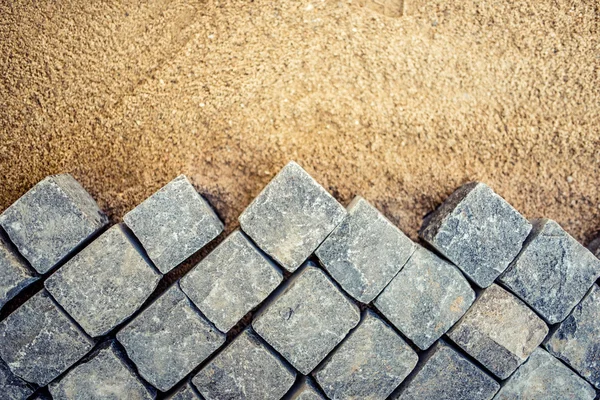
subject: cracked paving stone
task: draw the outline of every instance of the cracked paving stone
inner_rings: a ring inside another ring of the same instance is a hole
[[[494,284],[482,293],[463,317],[447,334],[450,339],[500,379],[506,379],[520,365],[526,360],[531,353],[544,339],[548,332],[548,328],[542,319],[537,316],[527,305],[504,289]]]
[[[459,188],[437,209],[426,219],[420,231],[420,236],[456,265],[474,282],[481,288],[488,287],[504,271],[519,252],[531,229],[531,224],[508,203],[484,183],[472,182]]]
[[[107,217],[99,208],[95,201],[71,175],[62,174],[50,176],[42,180],[4,211],[0,216],[0,224],[4,229],[21,254],[39,274],[45,274],[108,223]]]
[[[259,247],[287,270],[293,272],[313,253],[322,242],[343,219],[346,214],[344,207],[340,204],[302,168],[294,162],[290,162],[282,169],[253,201],[239,217],[241,228]]]
[[[363,198],[358,195],[350,204],[347,209],[348,215],[335,229],[320,246],[315,253],[322,265],[347,293],[356,299],[364,303],[369,303],[378,295],[405,264],[415,249],[415,244],[401,231]]]
[[[70,260],[45,282],[45,287],[70,316],[92,337],[104,335],[128,318],[139,309],[157,287],[161,277],[145,259],[135,243],[121,225],[114,225]]]
[[[0,394],[2,394],[2,398],[8,400],[20,400],[28,398],[33,392],[32,387],[18,377],[13,374],[5,363],[0,358]]]
[[[600,275],[600,260],[562,229],[556,222],[546,219],[542,219],[533,221],[533,229],[532,233],[524,245],[523,250],[500,278],[500,282],[540,314],[549,324],[554,324],[564,320],[571,311],[580,301]]]
[[[92,349],[93,343],[89,337],[75,325],[57,305],[47,292],[41,291],[28,300],[4,320],[0,322],[0,356],[6,363],[16,376],[43,387],[57,377]]]
[[[130,228],[141,243],[156,266],[163,274],[168,272],[191,256],[218,236],[223,230],[224,226],[217,215],[208,203],[195,189],[184,175],[180,175],[151,196],[124,216],[124,222]]]
[[[20,256],[14,247],[10,242],[2,230],[0,228],[0,309],[26,287],[37,280],[38,278],[28,266],[26,261]]]
[[[309,373],[342,341],[349,331],[357,325],[360,319],[358,307],[347,298],[335,285],[326,274],[309,262],[282,290],[270,304],[266,305],[252,323],[254,330],[299,371],[305,375]]]

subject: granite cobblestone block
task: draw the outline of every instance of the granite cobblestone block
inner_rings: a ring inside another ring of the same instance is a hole
[[[18,253],[0,228],[0,309],[26,287],[37,280],[39,278],[30,269],[25,261]]]
[[[157,268],[164,274],[177,266],[214,239],[223,231],[224,226],[217,215],[208,203],[195,189],[185,176],[181,175],[170,182],[124,216],[124,221],[140,241]]]
[[[347,209],[348,215],[335,229],[320,246],[315,253],[322,265],[347,293],[356,299],[364,303],[369,303],[378,295],[405,264],[415,249],[415,244],[401,231],[363,198],[358,195],[350,204]]]
[[[141,307],[157,286],[161,276],[146,260],[122,225],[114,225],[75,256],[45,281],[45,287],[56,300],[91,337],[103,336],[128,318]]]
[[[407,376],[414,368],[418,360],[418,356],[394,330],[379,318],[374,312],[367,310],[360,324],[325,361],[314,374],[317,381],[329,398],[336,399],[366,399],[371,400],[386,399]]]
[[[242,399],[249,400],[277,400],[283,397],[294,383],[297,374],[290,367],[267,347],[251,330],[247,329],[205,366],[191,381],[206,400]]]
[[[300,372],[305,375],[311,372],[327,355],[338,344],[342,341],[349,331],[357,325],[360,319],[358,307],[348,299],[322,271],[309,262],[288,285],[255,319],[252,324],[254,330]]]
[[[225,336],[220,332],[197,311],[189,300],[177,285],[173,285],[130,323],[120,330],[117,335],[117,339],[124,347],[129,357],[135,364],[141,376],[152,385],[163,392],[172,388],[196,367],[218,349],[225,341]]]
[[[0,357],[8,366],[14,374],[29,382],[44,386],[57,377],[92,349],[93,343],[89,337],[75,325],[57,305],[47,292],[41,291],[28,300],[20,307],[0,323]]]
[[[0,224],[4,229],[21,254],[39,274],[45,274],[108,223],[108,219],[93,199],[77,181],[70,174],[62,174],[47,177],[37,184],[3,212],[0,216]]]
[[[168,397],[168,400],[204,400],[196,391],[192,386],[192,384],[188,382],[174,393]]]
[[[474,282],[481,288],[489,287],[518,254],[531,229],[531,224],[508,203],[484,183],[473,182],[464,185],[458,189],[436,210],[426,219],[420,231],[420,236],[456,265]]]
[[[250,311],[265,299],[283,280],[281,272],[275,264],[265,257],[241,231],[235,231],[207,256],[191,271],[180,280],[180,287],[205,316],[222,332],[227,332],[235,325]]]
[[[497,381],[447,344],[444,340],[439,340],[423,357],[413,374],[408,379],[399,392],[395,394],[393,398],[399,400],[421,400],[425,399],[446,400],[488,400],[492,399],[500,387]]]
[[[260,248],[288,271],[293,272],[313,253],[322,242],[343,219],[346,214],[344,207],[340,204],[302,168],[294,162],[290,162],[283,168],[252,202],[239,217],[241,228]]]
[[[303,377],[301,383],[288,392],[285,398],[287,400],[327,400],[327,398],[321,394],[313,381],[310,377]]]
[[[3,399],[8,400],[18,400],[25,399],[34,392],[31,386],[21,379],[13,374],[5,363],[0,358],[0,393]]]
[[[148,400],[156,398],[154,389],[148,387],[138,378],[121,357],[119,351],[113,341],[91,357],[73,368],[64,376],[60,380],[52,382],[49,386],[49,390],[54,400],[93,400],[116,399]]]
[[[549,352],[569,365],[583,377],[600,390],[600,287],[595,284],[581,302],[577,305],[573,311],[556,329],[545,342],[545,347]]]
[[[574,307],[578,304],[600,274],[600,260],[562,229],[556,222],[546,219],[534,220],[532,233],[526,242],[522,251],[511,265],[500,278],[500,282],[534,309],[550,324],[554,324],[564,320]]]
[[[402,270],[390,283],[374,303],[376,308],[393,324],[416,345],[423,350],[427,349],[460,319],[469,308],[475,299],[475,293],[458,269],[429,251],[419,246]]]
[[[482,293],[463,317],[447,334],[450,339],[500,379],[506,379],[518,366],[522,364],[544,339],[548,332],[548,328],[542,319],[540,318],[520,300],[501,287],[494,284]]]

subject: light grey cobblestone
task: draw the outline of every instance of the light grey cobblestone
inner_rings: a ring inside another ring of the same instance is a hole
[[[212,208],[206,201],[195,189],[185,176],[181,175],[170,182],[131,211],[124,216],[124,221],[139,239],[149,256],[156,266],[162,273],[166,273],[184,261],[219,235],[223,230],[224,226]]]
[[[312,254],[321,243],[342,220],[346,214],[344,207],[340,204],[302,168],[296,162],[291,162],[284,167],[252,202],[240,216],[239,220],[242,230],[264,251],[287,270],[293,272]]]
[[[398,274],[375,301],[375,306],[405,335],[416,345],[423,350],[427,349],[460,319],[469,308],[475,299],[475,294],[467,281],[455,267],[427,250],[419,246],[402,270]]]
[[[420,232],[420,236],[456,265],[481,288],[489,287],[517,255],[531,228],[531,224],[508,203],[484,183],[472,182],[459,188],[436,210],[426,219]]]
[[[18,253],[0,227],[0,310],[10,300],[26,287],[37,280],[38,278],[29,268],[26,262]]]
[[[49,176],[37,184],[3,212],[0,216],[0,224],[21,253],[38,273],[43,274],[47,272],[108,223],[107,217],[98,207],[96,203],[91,197],[70,174]]]
[[[347,293],[356,299],[364,303],[369,303],[378,295],[405,264],[415,249],[415,245],[409,238],[363,198],[358,195],[347,208],[348,214],[345,218],[318,248],[315,253],[322,265]]]

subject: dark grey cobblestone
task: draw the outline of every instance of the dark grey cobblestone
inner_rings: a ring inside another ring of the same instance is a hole
[[[301,382],[298,386],[291,390],[285,398],[285,400],[327,400],[325,396],[322,395],[311,378],[307,377],[303,377]]]
[[[38,279],[35,275],[29,268],[26,262],[18,253],[0,227],[0,309],[10,300],[16,296],[23,289]]]
[[[25,399],[34,392],[33,391],[32,387],[24,381],[13,374],[5,363],[0,358],[0,390],[1,398],[7,400],[18,400]]]
[[[191,383],[187,383],[179,389],[172,395],[168,397],[168,400],[204,400],[196,391],[192,386]]]

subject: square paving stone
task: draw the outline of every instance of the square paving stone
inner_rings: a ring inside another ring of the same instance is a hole
[[[46,280],[45,287],[56,300],[90,336],[95,337],[106,334],[137,311],[157,287],[161,276],[146,260],[137,248],[135,243],[121,225],[115,225],[86,247]]]
[[[500,282],[534,309],[550,324],[554,324],[564,320],[574,307],[580,302],[594,282],[600,275],[600,260],[561,228],[556,222],[546,219],[534,220],[532,233],[526,242],[522,251],[516,259],[500,278]]]
[[[520,365],[526,360],[531,353],[544,339],[549,330],[546,324],[530,309],[523,302],[507,291],[494,284],[483,292],[459,322],[448,333],[449,338],[494,374],[501,379],[505,379]]]
[[[225,341],[225,336],[221,333],[194,308],[190,301],[175,284],[117,334],[117,339],[124,347],[129,357],[136,365],[141,376],[161,391],[167,391],[180,381],[196,367],[220,347]]]
[[[124,216],[124,221],[131,229],[142,244],[151,259],[162,273],[166,273],[184,261],[219,235],[223,230],[224,226],[217,215],[208,203],[195,189],[185,176],[181,175],[166,185]]]
[[[148,399],[154,399],[156,393],[154,389],[147,386],[141,381],[125,362],[113,341],[107,346],[98,351],[92,356],[73,368],[59,380],[51,383],[49,387],[53,400],[93,400],[116,399],[133,399],[137,400]]]
[[[286,269],[293,272],[310,256],[321,243],[342,220],[346,214],[344,207],[340,204],[302,168],[294,162],[290,162],[283,168],[263,190],[240,216],[239,220],[242,230],[251,237],[258,246]]]
[[[49,176],[37,184],[3,212],[0,216],[0,225],[4,228],[11,240],[36,271],[42,274],[47,272],[108,223],[107,217],[99,208],[94,200],[72,176],[67,174]]]
[[[260,252],[244,234],[239,231],[235,231],[207,256],[191,271],[180,280],[180,287],[208,319],[219,329],[223,332],[227,332],[243,317],[266,298],[281,282],[283,277],[277,266]]]
[[[592,288],[582,301],[573,311],[557,328],[546,341],[545,346],[548,351],[565,362],[596,387],[600,390],[600,287],[594,284]]]
[[[61,374],[93,348],[93,343],[88,336],[73,323],[57,305],[45,291],[41,291],[28,300],[4,320],[0,322],[0,356],[17,376],[29,382],[44,386]]]
[[[308,377],[302,377],[301,383],[294,386],[288,393],[285,398],[287,400],[326,400],[327,398],[321,394],[312,380]]]
[[[596,395],[595,390],[583,379],[555,358],[541,348],[537,348],[525,363],[519,367],[516,371],[505,383],[494,400],[507,400],[528,399],[545,400],[564,399],[593,400]]]
[[[208,400],[238,399],[253,400],[278,400],[287,392],[294,383],[296,374],[288,365],[275,354],[253,333],[248,328],[213,359],[193,378],[192,382],[202,395]]]
[[[363,303],[369,303],[378,295],[405,264],[415,249],[415,245],[409,238],[362,197],[356,197],[347,208],[348,215],[327,238],[315,252],[321,263],[324,267],[346,292]]]
[[[482,288],[488,287],[504,271],[519,252],[531,229],[531,224],[508,203],[484,183],[472,182],[459,188],[436,210],[426,219],[420,231],[420,236],[456,265],[474,282]]]
[[[375,306],[404,334],[416,345],[423,350],[428,348],[460,319],[469,308],[475,299],[475,294],[467,281],[455,267],[427,250],[419,246],[402,270],[385,289],[375,302]]]
[[[418,356],[402,338],[389,326],[371,311],[367,310],[360,324],[325,361],[314,374],[317,381],[329,398],[336,399],[367,399],[371,400],[386,399],[407,376],[414,368],[418,360]]]
[[[402,400],[419,400],[424,399],[447,400],[491,400],[500,387],[496,380],[475,365],[441,339],[424,355],[413,374],[405,383],[395,398]]]
[[[255,331],[290,362],[298,370],[305,375],[311,372],[327,355],[334,347],[342,341],[349,331],[357,325],[360,319],[359,308],[347,298],[323,272],[310,263],[289,281],[285,288],[255,319],[252,324]]]
[[[28,266],[26,262],[18,253],[14,247],[9,241],[4,233],[0,228],[0,309],[10,300],[16,296],[19,292],[29,285],[39,279]]]
[[[24,381],[13,374],[5,363],[0,358],[0,394],[2,395],[1,399],[12,400],[24,400],[33,393],[33,389]]]
[[[174,393],[166,399],[173,400],[201,400],[203,399],[196,391],[189,382],[188,382]]]

